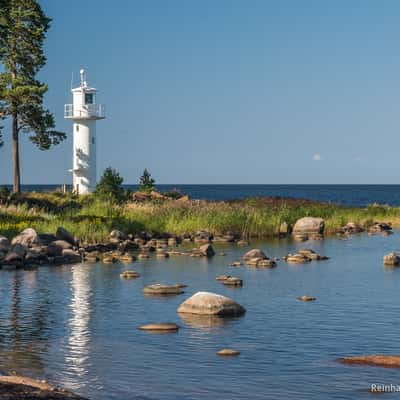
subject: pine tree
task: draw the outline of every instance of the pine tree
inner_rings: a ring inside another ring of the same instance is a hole
[[[105,169],[99,182],[96,186],[95,193],[96,196],[103,199],[108,200],[120,202],[126,198],[126,193],[122,186],[123,179],[118,172],[110,167]]]
[[[36,76],[38,72],[45,64],[46,60],[43,50],[45,35],[50,25],[50,19],[45,15],[38,2],[34,0],[0,0],[0,60],[3,65],[3,70],[0,74],[0,118],[11,118],[12,136],[13,170],[14,174],[13,192],[20,192],[20,170],[19,137],[20,132],[29,133],[29,140],[41,150],[47,150],[53,145],[57,145],[67,136],[63,133],[56,131],[54,117],[47,109],[43,108],[43,97],[48,89],[47,85],[37,80]]]
[[[144,192],[148,192],[148,193],[154,190],[154,187],[155,181],[151,176],[150,172],[146,169],[145,169],[142,176],[140,177],[139,186],[139,191]]]

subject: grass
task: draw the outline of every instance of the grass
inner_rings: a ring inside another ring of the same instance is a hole
[[[326,221],[326,234],[333,234],[350,220],[367,228],[375,221],[392,223],[393,227],[400,227],[400,208],[377,205],[373,205],[363,208],[338,206],[334,204],[302,200],[274,198],[259,198],[225,202],[192,201],[187,203],[180,203],[173,200],[163,202],[129,203],[119,205],[97,199],[93,196],[77,196],[55,193],[27,193],[10,197],[0,208],[0,233],[10,238],[29,226],[41,233],[55,232],[58,226],[62,226],[86,243],[99,242],[105,240],[112,229],[118,229],[128,233],[137,233],[144,230],[159,233],[167,232],[180,235],[206,229],[216,235],[232,232],[244,237],[272,237],[278,235],[280,225],[285,222],[292,226],[298,219],[305,216],[323,217]]]

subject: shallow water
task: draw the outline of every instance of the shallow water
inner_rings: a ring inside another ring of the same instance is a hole
[[[372,383],[400,385],[400,370],[363,366],[348,366],[337,363],[336,358],[348,355],[377,353],[400,354],[400,321],[399,310],[400,268],[386,270],[381,263],[383,255],[399,248],[399,231],[388,237],[359,235],[345,241],[334,239],[303,244],[298,244],[284,240],[251,244],[265,250],[268,255],[280,257],[299,247],[310,247],[332,258],[327,261],[313,262],[306,265],[289,265],[281,261],[276,269],[231,268],[226,266],[247,251],[234,245],[217,247],[217,252],[224,251],[226,256],[216,256],[210,260],[186,257],[175,257],[165,260],[150,259],[136,262],[132,265],[82,265],[40,268],[32,271],[0,271],[0,368],[47,379],[95,400],[118,399],[227,399],[370,399],[378,396],[366,392]],[[231,320],[187,318],[181,319],[176,312],[178,304],[198,290],[207,290],[230,296],[248,309],[245,316]],[[172,283],[183,282],[189,285],[184,294],[173,297],[145,297],[141,290],[144,285],[158,282]],[[139,331],[137,327],[147,322],[176,321],[181,327],[178,333],[158,335]],[[227,273],[244,278],[244,288],[228,288],[215,280],[215,275]],[[220,358],[215,351],[225,347],[237,349],[242,352],[238,358]],[[121,280],[118,274],[125,269],[135,269],[143,275],[137,280]],[[304,293],[317,297],[317,302],[304,303],[295,299]],[[396,393],[383,395],[385,399],[398,398]]]

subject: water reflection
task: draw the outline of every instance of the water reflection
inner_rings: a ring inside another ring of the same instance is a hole
[[[70,310],[70,317],[68,321],[69,332],[66,349],[65,358],[65,364],[70,375],[73,381],[82,379],[88,372],[90,348],[90,331],[89,327],[90,319],[90,304],[91,292],[89,274],[89,268],[79,265],[72,267],[71,292],[72,292],[71,301],[69,306]],[[69,380],[69,384],[74,383]]]
[[[195,328],[199,328],[205,331],[209,331],[213,328],[219,328],[223,326],[227,323],[229,319],[216,316],[212,315],[200,315],[194,314],[180,313],[179,316],[184,323],[189,326]]]

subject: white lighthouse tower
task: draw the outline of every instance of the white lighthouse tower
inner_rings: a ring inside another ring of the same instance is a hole
[[[91,192],[95,189],[96,181],[96,121],[105,118],[105,110],[103,105],[96,103],[96,96],[97,90],[87,85],[85,69],[80,69],[80,86],[71,90],[73,97],[73,104],[65,104],[64,113],[64,117],[73,121],[73,166],[71,171],[73,176],[73,190],[80,194],[85,194]]]

